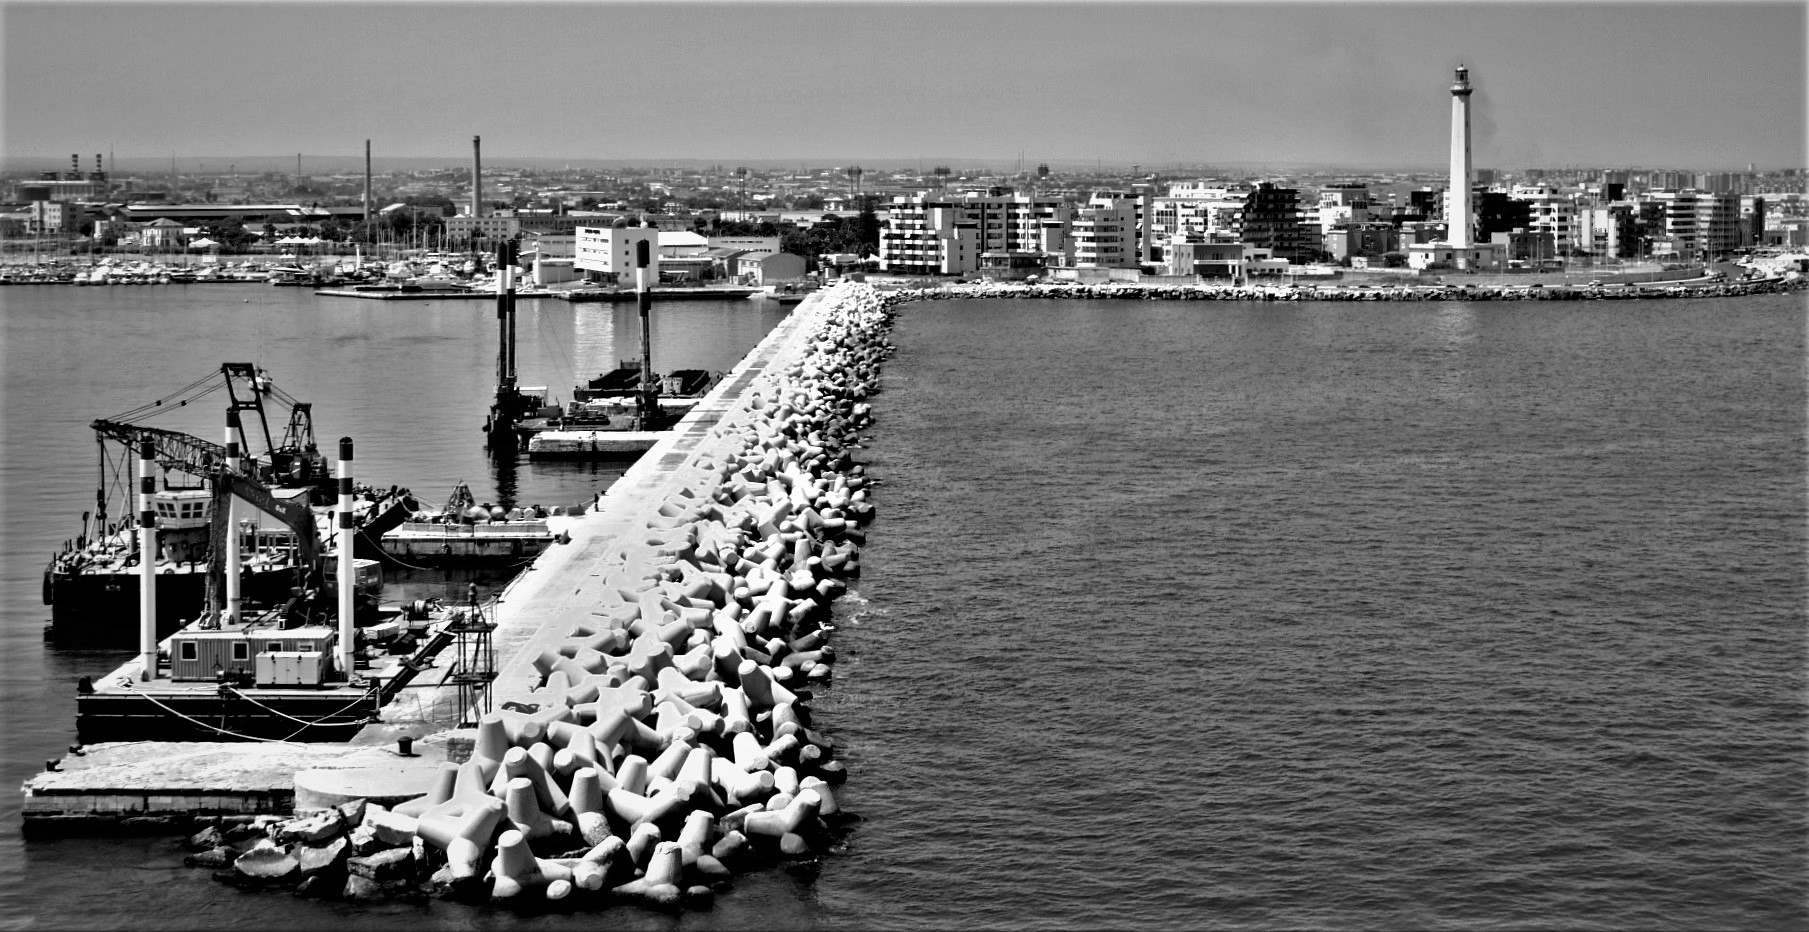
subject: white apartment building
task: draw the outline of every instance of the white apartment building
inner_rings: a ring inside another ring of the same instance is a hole
[[[28,204],[28,229],[36,233],[70,235],[77,233],[86,213],[84,206],[72,201],[33,201]]]
[[[1318,221],[1322,235],[1339,226],[1364,223],[1374,219],[1371,210],[1371,203],[1367,186],[1359,184],[1340,184],[1328,186],[1320,191],[1318,210]]]
[[[1141,267],[1138,218],[1138,198],[1110,195],[1094,195],[1087,204],[1076,212],[1070,224],[1068,265],[1075,268],[1136,269]]]
[[[652,283],[659,281],[660,247],[660,230],[648,227],[580,227],[575,230],[574,267],[588,281],[612,281],[627,285],[634,285],[637,243],[647,242],[650,254],[648,281]]]
[[[1168,195],[1152,198],[1144,231],[1145,241],[1151,244],[1151,261],[1166,261],[1166,256],[1161,254],[1167,244],[1180,237],[1190,241],[1223,242],[1236,240],[1240,234],[1248,192],[1207,185],[1203,181],[1172,184]]]
[[[887,207],[886,228],[882,231],[878,256],[881,270],[914,274],[964,274],[986,268],[1002,269],[1041,267],[1065,256],[1072,205],[1055,198],[965,192],[954,196],[940,196],[927,193],[895,196]]]

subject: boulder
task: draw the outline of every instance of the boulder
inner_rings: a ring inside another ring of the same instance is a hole
[[[243,854],[233,861],[233,869],[241,876],[261,882],[279,882],[294,878],[299,872],[299,861],[284,848],[259,846]]]
[[[188,838],[187,844],[190,850],[196,852],[203,852],[223,846],[227,843],[224,834],[219,826],[215,824]]]
[[[352,849],[352,853],[360,856],[375,853],[391,846],[385,844],[377,839],[374,830],[367,826],[360,825],[352,830],[346,837]]]
[[[230,846],[220,845],[210,849],[185,856],[183,863],[186,867],[218,870],[230,867],[239,856],[239,852]]]
[[[331,839],[323,844],[298,846],[295,853],[301,873],[305,876],[310,876],[330,870],[343,867],[350,854],[350,846],[347,839],[342,836]]]
[[[344,899],[355,902],[365,902],[384,899],[385,895],[382,886],[377,882],[367,877],[355,873],[348,875],[342,894]]]
[[[372,805],[367,808],[362,827],[370,830],[374,838],[384,846],[398,847],[411,845],[417,831],[418,819],[378,806]]]
[[[408,878],[413,871],[414,857],[411,848],[391,848],[369,855],[349,858],[347,862],[348,873],[378,882]]]
[[[307,816],[291,820],[283,824],[276,837],[280,842],[289,843],[317,844],[342,834],[347,826],[343,815],[338,809],[328,809]]]
[[[365,820],[367,808],[367,800],[360,798],[341,803],[336,807],[343,816],[347,825],[354,826],[362,824]]]

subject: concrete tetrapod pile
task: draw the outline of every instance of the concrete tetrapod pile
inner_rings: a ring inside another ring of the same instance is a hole
[[[535,658],[538,703],[511,703],[480,721],[469,760],[443,764],[433,792],[388,809],[360,800],[270,825],[221,879],[266,881],[310,875],[345,876],[340,894],[355,899],[401,888],[515,904],[598,895],[664,907],[704,906],[736,871],[821,851],[844,818],[833,789],[847,777],[829,739],[810,727],[810,686],[828,681],[834,659],[828,607],[858,571],[862,526],[872,515],[864,467],[853,462],[845,445],[872,420],[866,397],[875,389],[895,300],[852,282],[827,292],[800,359],[762,376],[685,468],[698,471],[621,547],[622,568],[606,574],[610,596],[572,624],[562,643]],[[240,849],[198,836],[198,866],[224,867]],[[309,884],[333,893],[332,879]]]

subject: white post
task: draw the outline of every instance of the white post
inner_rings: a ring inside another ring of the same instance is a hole
[[[338,476],[339,488],[337,545],[338,549],[337,573],[338,577],[337,607],[338,617],[339,664],[348,681],[352,680],[354,665],[354,601],[353,536],[354,526],[351,465],[353,458],[353,440],[349,437],[342,437],[339,442]]]
[[[157,669],[157,619],[156,580],[158,545],[153,498],[156,480],[153,441],[141,440],[139,468],[140,476],[139,505],[140,551],[140,628],[141,680],[148,681],[154,679]]]
[[[226,551],[225,555],[215,555],[216,559],[223,557],[226,606],[222,624],[237,624],[241,619],[242,604],[241,555],[240,534],[236,514],[236,496],[229,494],[225,497],[226,519],[229,535],[225,543]],[[229,409],[225,431],[226,463],[227,469],[235,473],[241,470],[241,452],[237,437],[240,425],[237,409]]]

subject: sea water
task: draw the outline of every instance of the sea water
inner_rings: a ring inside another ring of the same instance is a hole
[[[862,819],[822,858],[739,877],[711,911],[672,917],[631,907],[526,915],[442,902],[357,908],[233,890],[182,866],[172,839],[0,841],[7,919],[46,927],[1027,928],[1801,928],[1806,917],[1804,645],[1805,302],[1797,295],[1728,300],[1369,304],[981,300],[914,303],[901,308],[862,458],[878,483],[860,578],[836,608],[837,678],[812,704],[852,774],[837,799]],[[140,354],[95,371],[89,362],[124,312],[67,320],[76,291],[45,288],[25,315],[7,291],[7,769],[22,779],[60,752],[72,725],[74,659],[36,644],[36,570],[92,493],[82,478],[82,436],[50,456],[32,412],[76,402],[56,430],[73,434],[125,386],[181,384],[227,349],[189,348],[197,322],[165,307],[132,311]],[[360,474],[425,490],[463,477],[486,495],[496,472],[473,453],[495,353],[489,309],[336,304],[297,296],[293,308],[242,320],[290,349],[262,355],[282,385],[359,439]],[[344,396],[293,359],[301,345],[362,360],[334,373],[366,379]],[[516,481],[526,496],[588,495],[586,475],[544,484],[540,464],[523,464]],[[572,333],[591,308],[535,311],[550,333]],[[134,376],[134,359],[181,353],[188,364]],[[571,366],[574,375],[610,367],[609,348]],[[747,307],[711,319],[739,327]]]

